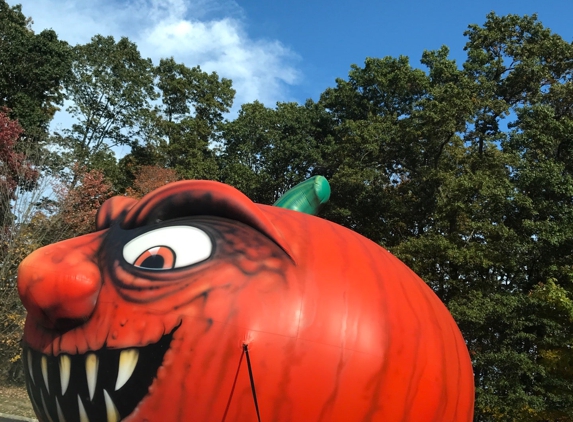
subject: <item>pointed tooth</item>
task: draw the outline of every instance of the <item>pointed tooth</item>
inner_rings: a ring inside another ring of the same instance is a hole
[[[46,388],[49,394],[49,391],[48,374],[47,361],[47,357],[43,355],[41,358],[41,369],[43,378]]]
[[[119,361],[119,366],[117,379],[115,387],[115,391],[121,388],[129,379],[133,373],[138,361],[139,353],[138,349],[127,349],[121,351]]]
[[[119,413],[112,400],[107,391],[104,389],[103,391],[104,395],[107,417],[107,422],[119,422],[120,418],[120,417]]]
[[[79,395],[77,396],[78,400],[79,414],[80,422],[89,422],[89,418],[88,417],[81,399]]]
[[[51,417],[47,408],[43,392],[41,392],[41,397],[44,413],[47,418],[48,418],[48,422],[53,422],[53,420]]]
[[[91,353],[86,356],[85,366],[90,400],[93,400],[95,389],[97,382],[97,374],[99,363],[99,358],[93,353]]]
[[[60,355],[59,366],[60,371],[61,391],[62,396],[64,395],[68,387],[70,378],[71,368],[71,358],[67,355]]]
[[[66,422],[66,421],[59,403],[57,398],[56,396],[56,401],[57,411],[59,422]]]
[[[32,381],[35,385],[35,382],[32,368],[32,354],[30,350],[28,350],[27,353],[27,360],[28,370]]]

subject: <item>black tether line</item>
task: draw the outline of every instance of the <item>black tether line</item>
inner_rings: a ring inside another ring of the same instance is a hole
[[[251,385],[252,392],[255,406],[258,420],[258,422],[261,422],[260,414],[258,404],[255,387],[254,381],[251,364],[249,355],[248,346],[247,344],[243,344],[243,350],[245,354],[248,368]]]
[[[234,393],[241,366],[243,359],[244,354],[245,356],[245,351],[243,350],[240,358],[236,374],[234,380],[229,398],[227,404],[223,417],[222,422],[225,422]]]

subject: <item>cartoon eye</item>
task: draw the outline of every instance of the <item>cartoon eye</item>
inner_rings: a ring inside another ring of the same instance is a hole
[[[158,246],[149,249],[142,253],[135,261],[133,265],[137,267],[149,269],[170,269],[174,267],[175,261],[175,254],[171,248],[164,246]]]
[[[157,270],[166,270],[188,266],[205,260],[210,257],[212,250],[212,244],[208,235],[198,228],[187,226],[170,226],[147,232],[133,239],[123,247],[123,257],[130,264],[142,269]]]

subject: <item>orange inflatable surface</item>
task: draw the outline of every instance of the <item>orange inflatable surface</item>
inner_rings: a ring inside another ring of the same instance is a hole
[[[294,211],[255,204],[234,188],[212,181],[182,181],[165,186],[137,201],[120,196],[104,203],[97,216],[97,232],[40,248],[20,264],[17,289],[28,312],[23,342],[28,393],[40,422],[155,421],[229,422],[274,421],[470,422],[473,417],[474,386],[471,364],[463,338],[445,306],[420,278],[384,249],[356,233],[325,220]]]

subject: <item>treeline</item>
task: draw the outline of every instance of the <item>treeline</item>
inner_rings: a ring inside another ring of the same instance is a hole
[[[573,45],[543,26],[535,16],[488,15],[484,24],[468,26],[464,63],[451,60],[447,47],[422,53],[420,65],[413,66],[407,57],[366,58],[363,66],[352,66],[347,79],[339,79],[314,102],[280,103],[271,108],[257,102],[242,105],[236,118],[227,120],[235,93],[229,80],[165,57],[157,64],[141,56],[134,42],[97,35],[86,45],[70,46],[51,30],[35,34],[20,9],[0,0],[0,106],[0,182],[2,238],[1,351],[5,377],[18,378],[18,342],[23,312],[14,292],[15,269],[20,259],[38,246],[92,230],[94,210],[110,195],[141,196],[165,182],[180,179],[214,179],[233,185],[257,202],[272,203],[287,189],[315,174],[329,178],[333,196],[322,216],[359,232],[391,250],[419,274],[445,302],[463,331],[474,365],[476,389],[476,421],[573,421]],[[49,123],[65,98],[74,123],[58,132],[50,132]],[[118,145],[130,152],[120,158],[113,153]]]

